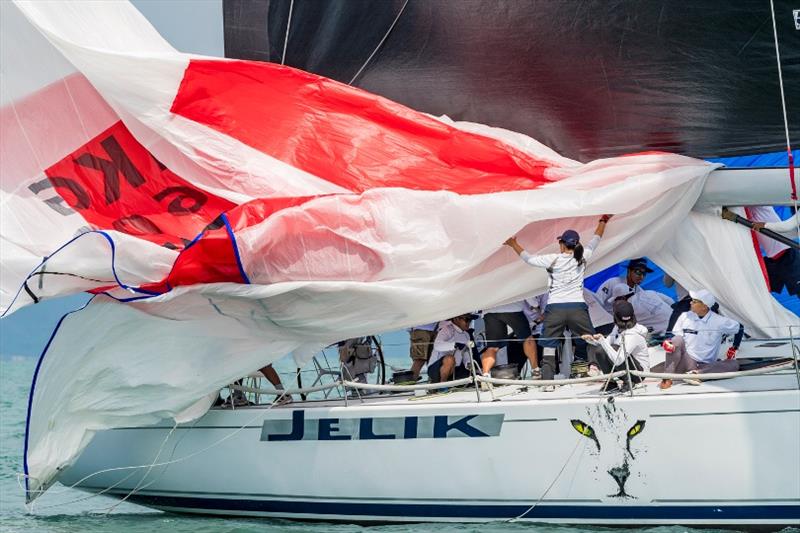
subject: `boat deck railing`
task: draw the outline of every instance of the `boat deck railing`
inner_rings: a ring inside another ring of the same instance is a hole
[[[657,372],[628,369],[596,376],[549,380],[539,379],[502,379],[482,375],[474,369],[470,376],[460,379],[437,383],[391,384],[380,384],[364,383],[341,378],[331,383],[299,388],[282,390],[234,384],[229,386],[230,390],[240,391],[258,399],[262,396],[280,398],[288,396],[299,396],[305,399],[313,400],[310,396],[317,393],[339,389],[342,394],[336,398],[346,405],[350,402],[373,398],[377,395],[384,398],[412,393],[438,392],[446,389],[461,388],[462,393],[474,389],[476,401],[494,401],[493,387],[510,386],[539,388],[589,384],[603,384],[612,379],[621,379],[630,383],[631,377],[675,380],[676,382],[693,380],[701,382],[732,379],[743,377],[792,372],[795,376],[800,390],[800,363],[796,354],[794,358],[783,358],[757,368],[721,373],[702,373],[694,374]],[[586,389],[575,390],[574,397],[586,395]],[[630,388],[626,394],[634,396],[634,388]],[[490,392],[488,400],[480,392]],[[600,395],[601,391],[597,390],[595,395]]]

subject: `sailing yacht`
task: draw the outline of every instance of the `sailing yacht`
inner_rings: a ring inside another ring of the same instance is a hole
[[[797,204],[790,137],[799,133],[786,104],[797,100],[797,46],[786,5],[720,6],[710,1],[685,6],[616,2],[605,8],[554,3],[412,2],[254,2],[231,0],[224,3],[228,58],[201,57],[176,51],[130,3],[12,1],[0,3],[3,71],[0,101],[2,199],[0,305],[4,314],[65,293],[90,292],[91,303],[61,320],[36,366],[28,406],[23,470],[27,500],[34,502],[55,482],[174,512],[368,522],[516,520],[588,524],[793,525],[800,520],[798,316],[772,298],[750,230],[720,216],[723,207]],[[569,227],[586,234],[602,214],[615,215],[586,269],[595,275],[629,258],[647,256],[684,287],[708,289],[751,336],[739,349],[740,372],[696,377],[663,374],[663,351],[652,346],[650,372],[621,371],[620,380],[637,374],[645,383],[624,394],[601,394],[606,376],[550,382],[469,376],[443,385],[364,383],[321,365],[317,384],[275,394],[262,383],[236,384],[241,377],[290,354],[300,368],[332,342],[423,324],[545,291],[547,275],[529,269],[500,244],[513,234],[534,254],[554,251],[557,232]],[[779,168],[738,170],[723,157],[775,151],[788,148]],[[221,389],[248,393],[253,404],[231,409],[214,403]],[[665,375],[676,382],[666,393],[656,386]]]

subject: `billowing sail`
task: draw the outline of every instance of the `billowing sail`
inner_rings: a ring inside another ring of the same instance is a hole
[[[100,429],[148,424],[163,418],[186,419],[204,410],[203,397],[252,370],[293,352],[298,359],[340,339],[438,320],[546,290],[547,273],[526,266],[501,243],[514,233],[531,252],[553,251],[557,234],[568,226],[588,237],[602,213],[616,214],[588,269],[593,273],[631,256],[649,255],[686,287],[708,286],[731,313],[762,335],[776,335],[798,320],[770,299],[746,232],[707,214],[689,213],[714,165],[679,155],[654,152],[583,163],[567,159],[525,135],[493,127],[432,117],[378,96],[323,77],[276,64],[196,57],[174,51],[129,3],[18,1],[2,5],[2,220],[0,226],[3,310],[9,311],[51,296],[86,291],[97,295],[85,310],[64,318],[39,363],[31,398],[25,456],[30,498],[44,490]],[[722,265],[742,249],[739,268],[720,277]]]

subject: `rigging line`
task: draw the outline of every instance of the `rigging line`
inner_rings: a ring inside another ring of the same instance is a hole
[[[293,10],[294,0],[291,0],[289,10],[286,27],[284,43],[281,60],[281,65],[285,65],[285,60],[288,43],[288,40]]]
[[[247,420],[232,432],[227,434],[203,448],[181,457],[157,463],[145,464],[129,466],[108,468],[90,473],[68,487],[73,488],[87,480],[95,476],[106,473],[111,472],[127,470],[136,470],[170,465],[183,462],[201,454],[219,445],[244,430],[253,422],[263,415],[267,411],[280,404],[279,402],[288,394],[285,390],[274,402],[265,409],[257,409],[255,415]],[[23,473],[23,477],[33,477]]]
[[[572,451],[553,480],[539,498],[523,513],[513,518],[506,520],[507,523],[513,523],[523,518],[535,509],[544,499],[561,476],[579,447],[582,441],[581,437],[578,437],[576,444]],[[603,387],[605,389],[612,379],[614,373],[610,371]],[[613,397],[609,397],[601,396],[599,400],[599,405],[604,401],[613,401]],[[584,441],[584,449],[586,443]]]
[[[365,62],[348,83],[348,85],[352,85],[355,80],[357,79],[384,43],[394,28],[400,17],[403,13],[409,1],[410,0],[405,0],[401,8],[384,36],[370,55]]]
[[[88,277],[77,274],[67,272],[49,271],[43,271],[38,271],[30,275],[30,278],[39,277],[40,279],[40,290],[41,288],[41,279],[46,275],[68,276],[99,283],[116,283],[116,280],[105,280],[93,278]]]
[[[778,75],[785,134],[791,186],[791,195],[796,213],[798,209],[798,199],[795,180],[794,164],[790,138],[785,97],[780,54],[774,7],[774,0],[770,0],[770,6],[771,14]],[[800,220],[798,220],[797,227],[798,238],[800,238]]]
[[[157,481],[161,477],[159,476],[146,485],[142,486],[144,482],[151,473],[163,450],[170,438],[178,427],[178,423],[176,420],[173,426],[163,441],[150,465],[134,488],[130,491],[118,502],[112,505],[107,509],[105,514],[108,515],[116,509],[123,503],[129,499],[129,497],[135,494],[139,491],[145,489]]]

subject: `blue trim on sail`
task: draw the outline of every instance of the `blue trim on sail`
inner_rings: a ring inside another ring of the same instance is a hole
[[[468,504],[438,504],[373,503],[265,500],[210,498],[132,494],[128,499],[133,502],[149,506],[177,508],[199,511],[208,510],[221,511],[335,516],[363,516],[368,519],[376,517],[398,517],[464,519],[476,518],[487,519],[510,519],[530,511],[525,515],[525,519],[635,520],[639,519],[660,520],[783,520],[790,521],[800,519],[800,505],[755,505],[697,506],[655,505],[640,506],[586,505],[550,505],[540,504],[533,507],[525,504],[504,505]]]
[[[42,363],[49,348],[64,320],[71,314],[81,311],[86,308],[95,297],[94,295],[80,307],[64,314],[59,320],[39,357],[33,374],[31,388],[30,387],[26,417],[23,456],[23,469],[25,476],[25,486],[26,496],[29,492],[29,479],[28,481],[29,472],[27,456],[28,456],[30,423],[32,410],[32,406],[36,385]]]
[[[116,246],[113,239],[105,231],[97,230],[90,230],[79,234],[60,246],[53,252],[39,263],[28,275],[25,279],[26,282],[49,260],[58,253],[77,240],[84,236],[91,234],[98,234],[104,237],[111,247],[111,268],[112,274],[118,286],[124,289],[151,297],[160,295],[160,293],[139,288],[127,285],[120,280],[117,274],[115,265],[116,253]],[[14,304],[24,288],[24,283],[22,283],[7,308],[0,316],[1,319],[13,308]]]
[[[246,284],[251,284],[249,278],[246,273],[242,263],[235,235],[226,214],[222,214],[221,217],[225,225],[228,234],[232,244],[235,257],[240,274],[242,278]]]

